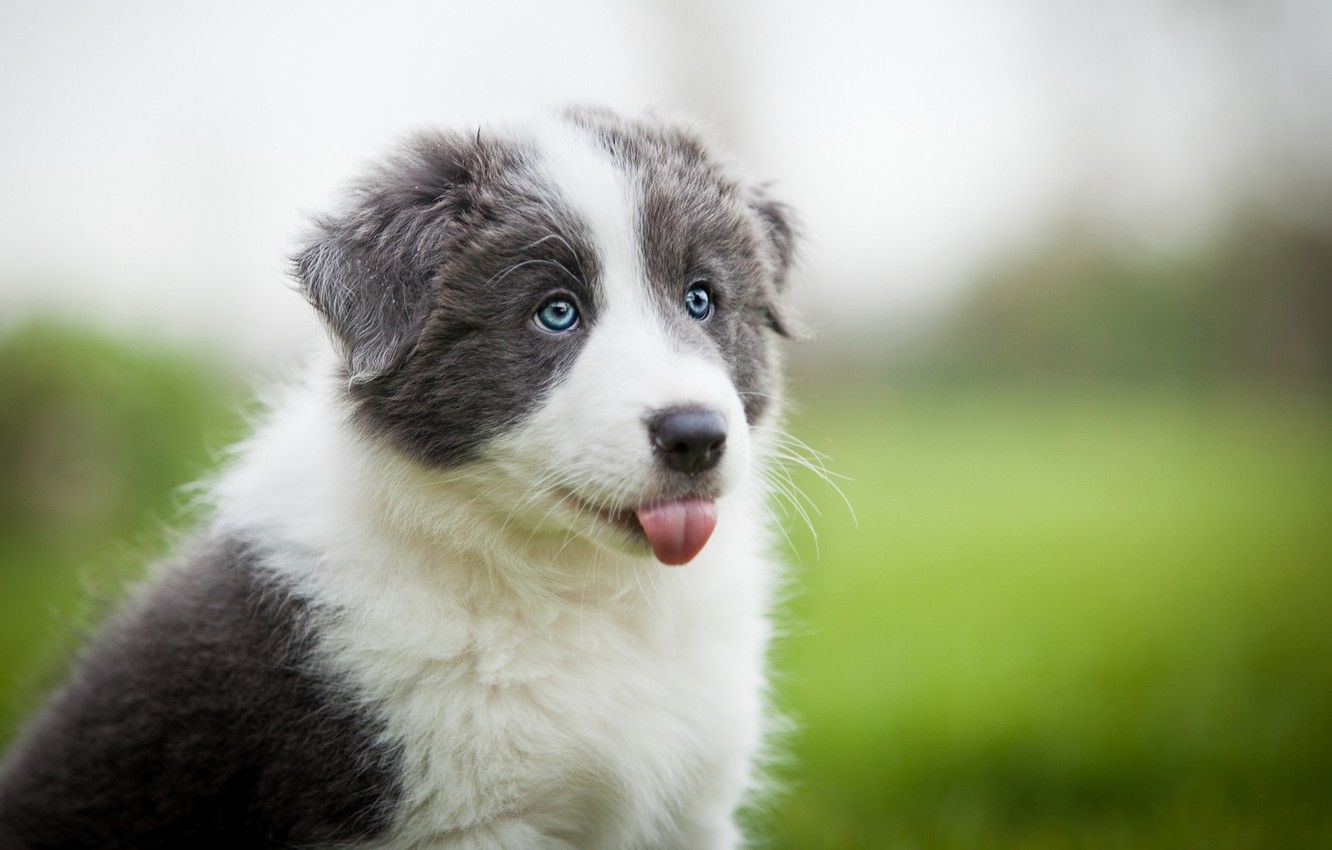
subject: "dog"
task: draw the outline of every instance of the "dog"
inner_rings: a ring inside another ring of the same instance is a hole
[[[762,784],[762,755],[775,718],[766,702],[765,659],[781,568],[773,555],[765,473],[779,449],[781,347],[792,326],[788,281],[797,237],[790,210],[748,179],[688,122],[578,107],[527,123],[416,134],[350,186],[341,209],[317,219],[293,262],[295,282],[328,327],[328,344],[209,484],[210,519],[195,540],[136,589],[11,750],[0,773],[0,844],[7,848],[688,848],[735,848],[744,843],[735,813]]]

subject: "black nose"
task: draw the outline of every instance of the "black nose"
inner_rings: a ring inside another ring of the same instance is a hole
[[[654,448],[664,463],[672,469],[689,474],[705,471],[715,466],[723,453],[726,435],[725,421],[719,413],[710,409],[688,408],[663,411],[652,418],[648,424],[649,432]]]

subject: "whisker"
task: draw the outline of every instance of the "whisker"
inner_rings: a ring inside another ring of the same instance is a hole
[[[488,279],[484,285],[488,286],[499,283],[511,273],[527,266],[536,265],[546,265],[555,267],[577,283],[582,283],[581,279],[562,264],[556,261],[545,259],[529,259],[510,266]]]
[[[781,466],[788,464],[805,469],[834,491],[846,507],[855,527],[859,528],[859,519],[849,498],[837,481],[853,481],[850,477],[828,469],[829,456],[810,446],[802,440],[778,427],[769,425],[763,427],[763,433],[771,439],[773,457],[779,461],[779,467],[786,480],[813,508],[821,516],[821,511],[805,491],[796,484],[794,478]],[[796,495],[788,493],[788,497],[796,499]]]
[[[819,537],[811,517],[796,497],[792,493],[790,488],[779,481],[769,479],[770,482],[777,491],[786,497],[791,506],[804,522],[810,533],[816,549],[816,558],[819,553]]]
[[[553,239],[565,246],[569,251],[574,260],[581,281],[586,284],[586,274],[581,264],[581,260],[576,250],[570,241],[558,233],[551,233],[526,246],[524,250],[531,248]]]
[[[781,475],[783,481],[791,487],[798,495],[802,497],[809,506],[818,516],[822,516],[822,510],[818,505],[797,483],[788,470],[783,467],[778,466],[771,470],[771,475]]]

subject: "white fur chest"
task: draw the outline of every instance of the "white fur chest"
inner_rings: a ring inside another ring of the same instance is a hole
[[[750,781],[750,764],[761,739],[765,623],[760,615],[758,587],[736,579],[759,565],[692,564],[690,570],[726,569],[727,577],[702,577],[645,564],[661,576],[621,576],[628,584],[590,602],[586,597],[556,600],[540,608],[437,593],[415,581],[380,586],[377,597],[344,607],[323,624],[321,642],[328,662],[357,685],[385,721],[385,738],[402,752],[404,794],[387,847],[560,847],[601,848],[734,846],[730,815]]]

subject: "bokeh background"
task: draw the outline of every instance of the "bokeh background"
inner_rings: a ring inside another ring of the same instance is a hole
[[[816,337],[791,351],[792,429],[846,497],[802,465],[791,470],[804,495],[780,501],[793,575],[776,662],[778,703],[798,721],[775,771],[786,790],[748,816],[762,846],[777,848],[980,847],[1332,847],[1332,60],[1332,5],[1316,0],[1076,0],[582,3],[53,3],[0,5],[0,656],[0,742],[11,736],[109,600],[196,517],[188,488],[241,433],[255,391],[293,372],[319,329],[285,281],[285,262],[305,213],[322,208],[355,167],[414,126],[465,124],[571,101],[686,109],[708,119],[753,171],[802,212],[807,236],[800,299]]]

